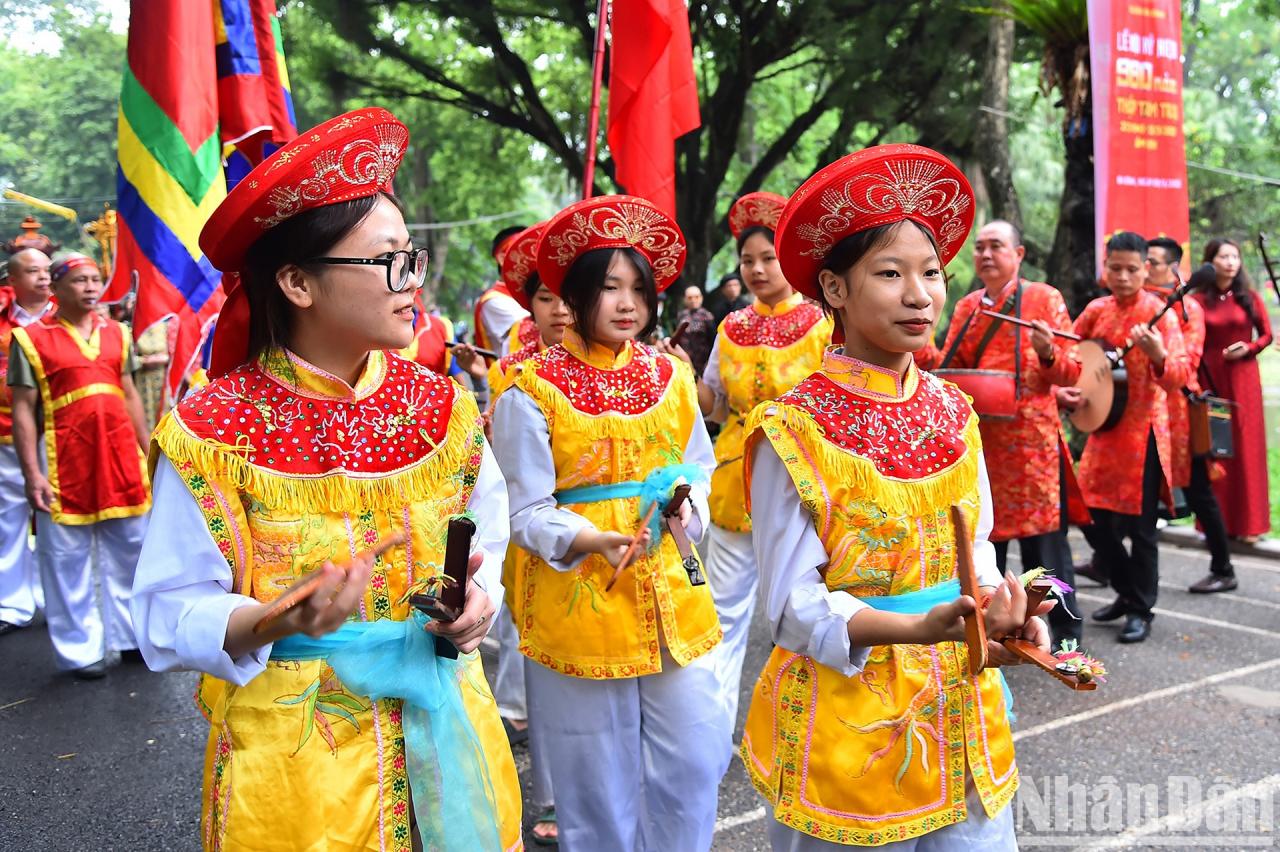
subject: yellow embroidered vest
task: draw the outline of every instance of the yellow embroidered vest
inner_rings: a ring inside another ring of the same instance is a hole
[[[490,364],[487,378],[490,394],[488,410],[491,414],[501,394],[514,383],[518,365],[532,358],[544,350],[540,337],[532,343]],[[528,553],[510,542],[503,564],[504,603],[510,611],[515,625],[520,623],[521,595],[526,567],[530,557]]]
[[[744,429],[746,416],[760,403],[777,398],[820,366],[824,349],[831,342],[832,322],[817,305],[807,302],[797,293],[771,309],[759,302],[730,314],[718,329],[718,353],[720,378],[727,396],[729,415],[717,438],[715,446],[716,469],[713,475],[710,502],[711,519],[720,528],[735,532],[749,532],[751,523],[746,511],[743,476],[743,452],[746,434]]]
[[[692,587],[674,541],[664,533],[656,550],[636,558],[609,592],[603,591],[614,570],[605,558],[593,553],[568,572],[559,572],[533,555],[523,580],[518,627],[522,654],[563,674],[590,679],[624,678],[660,672],[663,646],[683,666],[718,645],[722,634],[708,585]],[[563,343],[518,366],[517,385],[534,400],[547,418],[556,473],[556,491],[643,479],[657,468],[680,463],[693,428],[698,428],[696,388],[689,365],[630,342],[617,357],[594,346],[588,354],[580,338],[570,332]],[[590,520],[598,529],[632,533],[639,527],[639,497],[563,506]]]
[[[464,511],[481,464],[484,442],[474,398],[451,381],[394,354],[374,352],[355,388],[288,353],[277,351],[212,382],[183,400],[156,428],[152,450],[169,458],[202,510],[210,533],[231,567],[234,591],[267,603],[324,560],[347,561],[385,535],[404,534],[408,542],[380,556],[355,620],[406,619],[408,594],[441,576],[447,517]],[[201,835],[206,850],[323,849],[411,850],[411,804],[399,699],[371,700],[347,690],[325,661],[271,660],[264,671],[242,688],[205,675],[196,698],[211,727],[205,761]],[[463,670],[458,688],[483,747],[493,785],[504,849],[520,848],[520,791],[513,760],[477,654]]]
[[[740,751],[754,785],[773,806],[775,818],[797,830],[833,843],[873,846],[918,836],[966,819],[966,771],[972,777],[986,812],[993,816],[1011,800],[1019,780],[999,675],[991,668],[971,677],[964,643],[874,646],[862,672],[850,678],[795,652],[775,647],[755,686]],[[954,576],[954,542],[948,507],[960,504],[975,527],[978,510],[978,420],[965,396],[955,386],[910,367],[904,387],[897,375],[829,352],[821,369],[775,403],[766,403],[751,413],[747,452],[759,440],[768,440],[784,463],[830,557],[824,576],[827,588],[864,598],[910,592],[945,582]]]

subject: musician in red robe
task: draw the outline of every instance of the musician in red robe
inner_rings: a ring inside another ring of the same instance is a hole
[[[1089,435],[1079,469],[1080,486],[1094,521],[1093,541],[1100,569],[1108,574],[1117,599],[1093,613],[1093,620],[1104,622],[1125,618],[1118,640],[1127,643],[1144,641],[1149,635],[1158,586],[1157,505],[1161,498],[1172,508],[1172,462],[1166,393],[1179,391],[1187,381],[1188,369],[1182,338],[1175,316],[1167,312],[1151,325],[1164,306],[1160,297],[1145,291],[1147,243],[1139,234],[1121,231],[1108,240],[1105,267],[1109,295],[1093,300],[1075,321],[1074,332],[1086,339],[1102,339],[1108,346],[1123,350],[1130,341],[1134,346],[1124,357],[1128,377],[1127,406],[1115,427]],[[1079,403],[1082,394],[1078,388],[1065,388],[1058,398],[1069,408]],[[1065,361],[1067,383],[1076,383],[1081,371],[1079,360],[1071,357]],[[1038,347],[1048,342],[1043,329],[1032,335]],[[1131,550],[1125,549],[1125,538],[1131,541]]]
[[[1211,555],[1210,574],[1189,587],[1189,592],[1202,594],[1229,591],[1238,586],[1230,560],[1228,537],[1220,507],[1211,483],[1210,468],[1213,463],[1207,455],[1193,456],[1191,447],[1189,407],[1186,393],[1170,392],[1168,398],[1173,476],[1173,485],[1181,489],[1188,509],[1195,517],[1204,534]],[[1198,374],[1204,349],[1206,331],[1204,309],[1195,298],[1183,298],[1173,311],[1181,330],[1188,363],[1187,389],[1194,394],[1201,391]],[[1147,289],[1166,300],[1179,282],[1173,273],[1183,256],[1182,247],[1170,237],[1158,237],[1149,241]]]
[[[1001,572],[1005,571],[1009,542],[1017,539],[1023,570],[1043,567],[1067,584],[1074,584],[1070,550],[1066,540],[1068,491],[1080,499],[1053,392],[1054,386],[1071,383],[1062,341],[1047,334],[1052,329],[1067,331],[1072,325],[1061,293],[1050,285],[1021,278],[1019,271],[1025,252],[1017,227],[1005,221],[992,221],[978,230],[974,251],[975,270],[984,287],[964,296],[955,306],[940,360],[940,367],[1007,372],[1009,383],[1016,385],[1016,414],[1011,420],[994,417],[976,402],[994,509],[994,528],[990,536]],[[1081,639],[1081,623],[1077,617],[1073,593],[1049,614],[1055,647],[1065,638]],[[1043,327],[1048,340],[1042,356],[1031,340],[1031,330],[981,314],[985,310],[1008,314]],[[1082,511],[1076,520],[1087,520]]]
[[[476,346],[504,355],[508,353],[508,337],[513,326],[528,316],[529,312],[522,307],[506,282],[500,278],[497,282],[483,293],[476,302],[474,313],[474,340]],[[519,234],[525,230],[526,226],[521,225],[504,228],[495,235],[491,248],[492,255],[500,269],[507,250]]]
[[[37,541],[36,556],[46,600],[46,619],[59,667],[81,678],[100,678],[119,652],[138,651],[128,603],[151,500],[143,449],[147,440],[141,402],[130,376],[137,367],[130,340],[120,323],[100,317],[95,310],[103,279],[95,262],[83,254],[73,254],[54,263],[51,280],[58,303],[56,319],[13,329],[7,381],[12,390],[14,441],[32,508],[36,510]],[[37,417],[43,415],[44,459],[38,451]]]

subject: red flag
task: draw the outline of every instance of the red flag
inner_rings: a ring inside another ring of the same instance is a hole
[[[684,0],[613,0],[612,37],[607,139],[616,164],[617,180],[627,193],[649,199],[674,217],[676,212],[674,139],[701,126],[687,10]]]

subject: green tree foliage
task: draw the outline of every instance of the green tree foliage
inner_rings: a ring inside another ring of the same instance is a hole
[[[715,254],[729,239],[724,215],[735,197],[761,187],[789,192],[814,169],[860,146],[885,141],[922,141],[966,159],[974,142],[966,118],[976,107],[978,84],[976,69],[986,34],[963,9],[949,4],[842,0],[836,2],[743,4],[724,0],[692,3],[689,13],[704,124],[678,142],[678,215],[691,244],[686,279],[701,284]],[[531,0],[507,5],[481,0],[440,0],[431,4],[361,0],[310,0],[290,6],[286,19],[301,7],[314,12],[340,38],[324,40],[331,52],[323,61],[332,88],[352,96],[433,106],[433,120],[452,127],[451,109],[517,135],[543,167],[541,177],[553,179],[553,201],[570,201],[582,172],[590,86],[590,56],[594,30],[593,4],[572,0]],[[603,148],[597,172],[597,191],[615,191],[612,162]]]
[[[26,23],[23,29],[36,34],[56,33],[51,51],[32,49],[30,45],[12,44],[0,54],[0,101],[6,105],[4,122],[0,122],[0,187],[11,187],[34,196],[63,203],[79,212],[81,224],[99,216],[104,202],[114,201],[116,165],[115,145],[120,78],[125,49],[125,35],[112,31],[110,19],[97,3],[25,3],[6,0],[0,6],[0,28],[12,33],[22,18]],[[77,224],[8,201],[0,206],[0,242],[17,234],[22,217],[34,212],[44,225],[43,231],[69,247],[84,246]]]

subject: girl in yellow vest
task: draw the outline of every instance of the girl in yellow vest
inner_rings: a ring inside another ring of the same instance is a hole
[[[871,148],[840,160],[811,177],[790,199],[778,223],[777,252],[786,278],[835,316],[836,342],[818,370],[776,401],[762,404],[748,418],[746,477],[754,543],[775,648],[754,689],[740,752],[753,782],[772,808],[770,835],[774,850],[820,850],[846,846],[880,846],[897,850],[1017,849],[1009,806],[1018,778],[1001,675],[990,668],[970,677],[961,616],[974,611],[974,599],[958,595],[950,507],[959,505],[978,534],[973,544],[980,582],[991,599],[984,615],[989,636],[1018,632],[1048,649],[1048,633],[1040,619],[1026,621],[1026,597],[1016,580],[1002,584],[988,540],[992,516],[976,416],[962,392],[913,366],[912,354],[930,339],[946,294],[944,267],[962,245],[973,221],[972,193],[961,171],[938,153],[909,144]],[[989,657],[1000,665],[1014,660],[993,642]]]
[[[561,342],[520,365],[514,385],[499,398],[493,424],[496,452],[508,481],[514,542],[532,554],[515,595],[521,651],[533,662],[525,668],[531,731],[551,760],[561,848],[569,852],[609,850],[707,850],[714,830],[718,785],[731,755],[729,718],[717,701],[714,672],[706,656],[722,638],[714,604],[691,540],[700,539],[707,515],[705,495],[714,455],[698,408],[693,372],[685,363],[637,342],[655,327],[657,294],[678,276],[687,250],[676,222],[647,200],[607,195],[574,204],[549,221],[539,243],[537,269],[543,283],[567,302],[575,322]],[[673,489],[684,481],[692,485],[691,498],[667,515]]]
[[[507,850],[521,847],[519,788],[509,748],[475,649],[489,628],[501,596],[500,565],[508,537],[504,481],[485,443],[477,405],[457,384],[397,355],[413,336],[413,297],[426,276],[426,250],[414,249],[389,185],[409,143],[407,129],[386,110],[370,107],[332,119],[284,146],[241,181],[214,212],[199,238],[204,255],[234,283],[219,322],[208,385],[186,397],[157,427],[151,449],[157,507],[135,583],[133,605],[142,650],[153,670],[194,669],[204,672],[197,702],[211,725],[204,769],[201,837],[205,850]],[[448,518],[471,515],[477,529],[464,610],[451,624],[431,620],[409,604],[411,594],[441,590]],[[267,619],[272,603],[303,576],[319,571],[314,592],[276,619]]]
[[[529,747],[532,799],[529,803],[537,815],[531,832],[537,845],[554,845],[556,841],[556,817],[548,757],[541,742],[529,732],[525,677],[526,659],[519,651],[519,639],[516,627],[518,597],[529,554],[514,544],[509,545],[503,568],[503,583],[506,593],[503,610],[497,617],[495,633],[499,643],[498,664],[494,680],[494,693],[500,713],[514,732],[513,743],[527,737]],[[495,362],[489,367],[490,413],[498,398],[514,382],[518,366],[549,347],[560,343],[572,318],[562,299],[543,284],[536,271],[536,251],[545,223],[538,223],[515,236],[509,243],[501,265],[502,277],[524,309],[529,310],[535,327],[534,339],[512,348],[512,352]]]
[[[707,554],[708,575],[725,638],[713,654],[722,700],[736,724],[743,662],[757,596],[758,574],[751,538],[751,522],[746,512],[742,470],[746,416],[760,403],[778,397],[820,366],[826,346],[830,343],[832,324],[821,308],[790,287],[779,266],[774,243],[776,224],[787,199],[774,193],[753,192],[735,201],[729,212],[730,229],[736,239],[743,279],[755,298],[754,304],[729,314],[719,327],[699,388],[700,407],[707,419],[723,424],[715,445],[716,469],[712,477]]]

